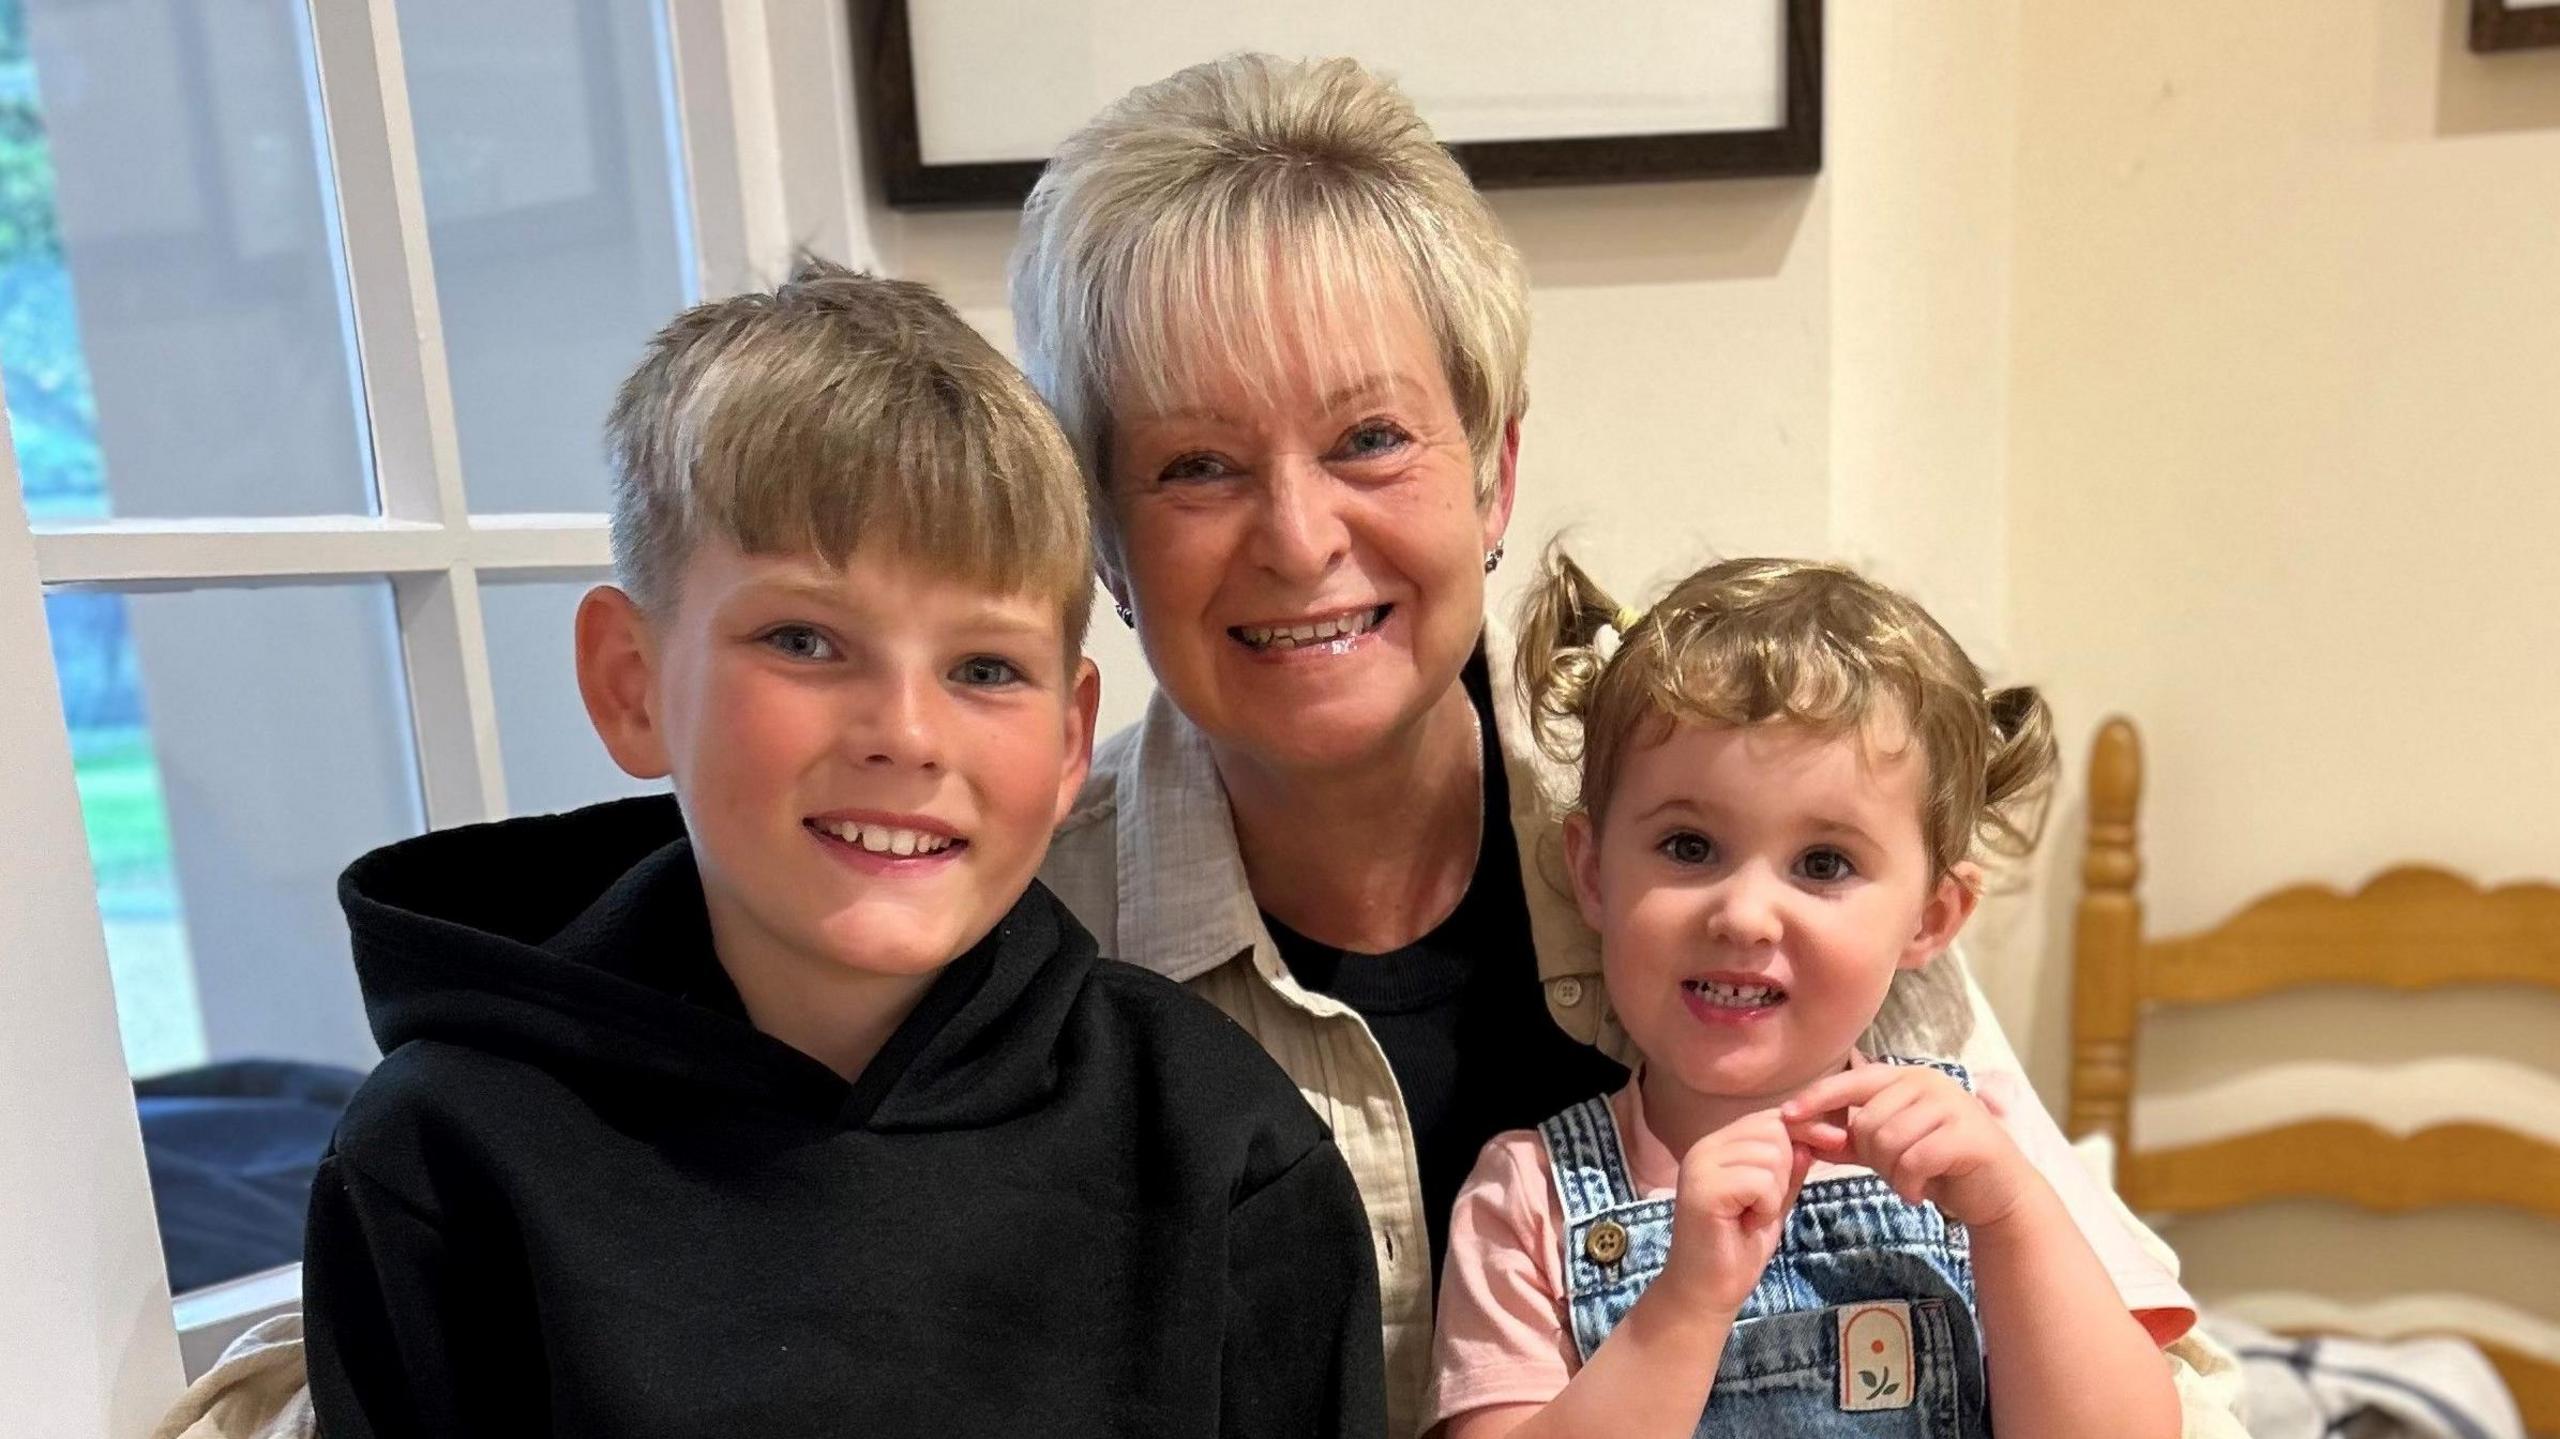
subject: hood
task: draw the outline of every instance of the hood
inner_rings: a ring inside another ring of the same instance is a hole
[[[948,1129],[999,1122],[1034,1105],[1054,1083],[1056,1047],[1094,957],[1094,942],[1036,882],[987,936],[947,966],[856,1083],[753,1027],[714,952],[699,874],[675,799],[653,795],[574,811],[434,832],[371,852],[346,869],[338,884],[371,1028],[385,1055],[409,1042],[447,1042],[539,1066],[574,1086],[656,1087],[830,1118],[844,1125],[882,1129]]]

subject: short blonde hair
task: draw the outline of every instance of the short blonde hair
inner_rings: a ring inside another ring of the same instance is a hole
[[[1730,728],[1785,721],[1830,734],[1862,732],[1888,717],[1898,721],[1927,762],[1921,819],[1923,839],[1938,876],[1980,851],[2016,858],[2033,848],[2058,763],[2049,710],[2033,688],[1988,689],[1979,670],[1952,637],[1915,601],[1840,566],[1788,559],[1740,559],[1713,564],[1677,584],[1647,612],[1621,609],[1563,550],[1552,546],[1524,607],[1516,665],[1541,746],[1560,763],[1580,765],[1579,807],[1599,818],[1630,744],[1658,738],[1676,721]]]
[[[1434,341],[1474,457],[1480,504],[1498,484],[1502,429],[1525,408],[1527,289],[1520,259],[1463,171],[1396,88],[1347,58],[1298,62],[1242,53],[1188,68],[1117,100],[1061,145],[1028,199],[1009,279],[1017,342],[1027,374],[1059,414],[1093,490],[1098,525],[1110,525],[1105,497],[1111,398],[1124,387],[1161,406],[1179,402],[1189,362],[1205,357],[1265,387],[1288,368],[1283,335],[1306,342],[1353,316],[1376,344],[1394,308],[1409,304]],[[1304,355],[1338,381],[1364,356]]]
[[[690,307],[659,331],[619,391],[606,427],[612,470],[612,546],[617,579],[646,613],[671,606],[684,563],[706,534],[717,534],[749,554],[806,553],[839,565],[872,542],[1000,592],[1055,595],[1070,651],[1081,646],[1092,598],[1089,520],[1075,461],[1053,417],[1019,372],[928,288],[805,257],[777,290],[743,294]]]

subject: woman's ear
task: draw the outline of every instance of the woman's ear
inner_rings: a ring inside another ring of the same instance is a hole
[[[1516,497],[1517,466],[1521,417],[1515,415],[1505,423],[1500,440],[1497,486],[1484,508],[1484,548],[1489,552],[1501,544],[1507,531]]]
[[[1572,883],[1578,908],[1586,924],[1596,932],[1601,928],[1602,909],[1599,878],[1599,838],[1587,812],[1577,810],[1565,818],[1563,840],[1567,871]]]
[[[654,639],[645,616],[627,593],[613,585],[599,585],[584,595],[575,616],[575,666],[578,686],[592,724],[611,758],[630,776],[648,781],[667,777],[672,769],[656,702]]]
[[[1918,970],[1950,946],[1979,903],[1983,875],[1979,867],[1970,861],[1960,861],[1939,879],[1920,917],[1920,924],[1898,960],[1898,969]]]
[[[1133,613],[1126,577],[1115,563],[1098,555],[1095,567],[1096,576],[1113,605],[1116,613]]]
[[[1116,525],[1106,530],[1098,526],[1093,536],[1094,567],[1096,578],[1113,604],[1116,613],[1126,616],[1132,613],[1133,607],[1120,540]]]

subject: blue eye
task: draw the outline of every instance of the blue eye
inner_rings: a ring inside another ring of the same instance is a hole
[[[1808,852],[1798,860],[1798,872],[1809,881],[1825,884],[1837,883],[1855,877],[1857,869],[1847,856],[1836,849],[1819,848]]]
[[[1408,443],[1408,437],[1403,430],[1383,420],[1372,420],[1360,424],[1344,436],[1337,449],[1343,457],[1356,459],[1373,458],[1393,453]]]
[[[1687,866],[1705,865],[1713,858],[1714,851],[1712,843],[1704,836],[1691,831],[1680,831],[1667,836],[1657,844],[1657,850],[1676,864]]]
[[[1166,465],[1158,477],[1161,482],[1197,481],[1217,478],[1232,472],[1226,461],[1217,456],[1209,454],[1190,454],[1178,458]]]
[[[1022,672],[1010,662],[994,656],[974,656],[961,662],[953,671],[953,677],[961,684],[977,687],[994,687],[1020,682],[1023,678]]]
[[[798,624],[778,626],[759,637],[759,642],[788,658],[813,662],[836,658],[837,652],[833,642],[811,626]]]

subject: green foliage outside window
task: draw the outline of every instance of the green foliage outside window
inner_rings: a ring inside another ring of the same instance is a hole
[[[203,1061],[205,1055],[170,844],[166,809],[123,598],[111,593],[64,592],[47,595],[45,609],[72,746],[128,1061],[138,1075]],[[25,0],[0,0],[0,383],[5,385],[11,436],[27,511],[37,520],[88,519],[109,514],[95,405],[57,213],[55,173],[26,21]]]

